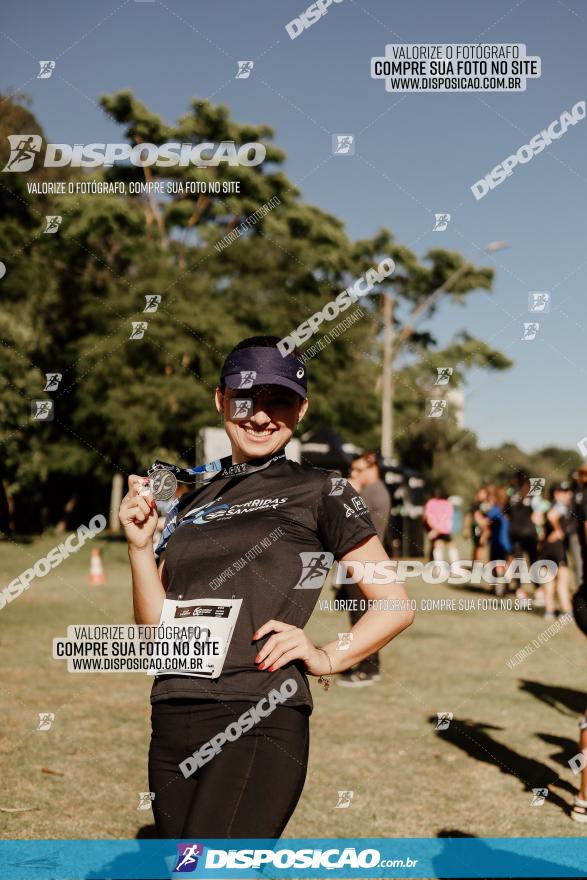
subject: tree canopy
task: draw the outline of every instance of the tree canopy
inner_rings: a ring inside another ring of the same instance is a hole
[[[287,154],[275,144],[272,128],[234,122],[228,107],[193,98],[187,113],[170,125],[152,112],[129,91],[101,97],[101,106],[121,127],[121,134],[132,144],[150,143],[261,142],[267,150],[262,165],[172,168],[123,166],[93,170],[91,175],[76,168],[35,168],[26,174],[5,174],[0,189],[0,250],[7,272],[1,283],[0,356],[5,388],[2,398],[2,482],[17,525],[46,526],[61,517],[66,504],[81,517],[85,504],[105,498],[113,473],[143,471],[155,457],[193,464],[198,429],[219,422],[211,401],[223,359],[240,338],[263,333],[285,336],[386,255],[394,259],[397,270],[357,303],[366,314],[309,361],[311,405],[305,427],[328,423],[357,446],[379,446],[381,296],[392,295],[404,304],[408,317],[402,324],[396,310],[396,339],[402,341],[403,355],[397,350],[396,408],[397,446],[400,456],[427,473],[455,443],[476,450],[476,438],[465,440],[452,417],[432,427],[423,410],[439,365],[453,366],[452,387],[461,386],[471,366],[500,371],[510,366],[506,356],[462,331],[441,351],[429,327],[444,296],[463,302],[472,291],[492,288],[492,269],[468,265],[460,254],[435,248],[420,259],[384,228],[370,238],[352,242],[341,219],[307,202],[282,169]],[[156,181],[226,182],[239,191],[151,195],[40,195],[29,192],[26,184],[52,180]],[[3,96],[4,111],[0,126],[0,162],[8,159],[7,133],[44,134],[22,95]],[[226,246],[214,246],[268,202],[275,206]],[[31,399],[53,398],[54,421],[31,420]],[[423,308],[427,326],[401,336],[412,315]],[[57,391],[44,391],[46,372],[63,374]],[[44,233],[47,215],[63,216],[57,234]],[[130,338],[133,321],[149,324],[141,338]],[[157,311],[145,312],[146,296],[160,296]],[[431,292],[445,285],[442,296],[426,307]],[[453,285],[446,284],[461,266],[463,270]]]

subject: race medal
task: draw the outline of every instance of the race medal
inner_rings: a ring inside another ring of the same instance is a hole
[[[149,479],[149,484],[153,498],[159,501],[166,501],[174,497],[177,487],[178,482],[174,473],[168,469],[164,468],[155,472]]]

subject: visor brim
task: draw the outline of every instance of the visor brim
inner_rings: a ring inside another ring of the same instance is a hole
[[[287,377],[274,374],[257,373],[255,379],[250,387],[265,385],[276,385],[287,388],[298,394],[303,400],[307,399],[307,391],[304,386]],[[242,379],[240,372],[235,374],[229,374],[224,377],[225,386],[233,390],[240,390],[244,391],[249,390],[240,386]]]

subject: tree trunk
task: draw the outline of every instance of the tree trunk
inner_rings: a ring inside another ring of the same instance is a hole
[[[113,475],[112,483],[109,518],[109,528],[112,533],[119,533],[121,529],[118,513],[122,499],[123,493],[123,476],[119,472]]]

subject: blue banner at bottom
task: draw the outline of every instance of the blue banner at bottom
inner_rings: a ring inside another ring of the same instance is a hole
[[[165,880],[184,878],[332,878],[494,878],[560,878],[583,877],[587,876],[587,836],[561,838],[384,838],[191,840],[74,840],[0,841],[0,877],[12,880]]]

